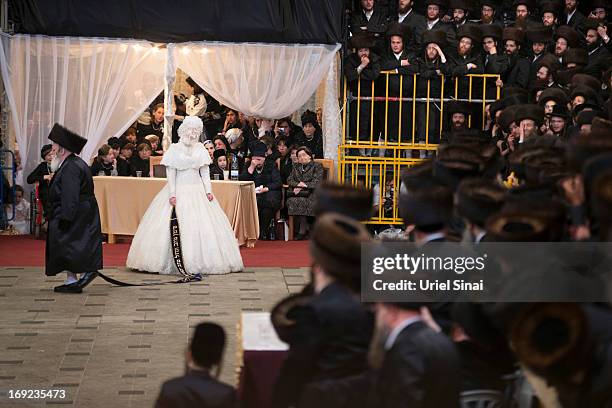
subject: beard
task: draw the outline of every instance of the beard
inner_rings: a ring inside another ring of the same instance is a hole
[[[59,168],[61,164],[61,160],[60,158],[56,156],[51,160],[50,167],[51,172],[56,173]]]

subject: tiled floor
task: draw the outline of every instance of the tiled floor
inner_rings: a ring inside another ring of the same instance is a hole
[[[307,280],[308,269],[250,268],[245,273],[208,277],[197,283],[142,287],[113,287],[98,277],[82,294],[55,294],[51,288],[61,283],[63,276],[45,277],[42,268],[0,268],[0,406],[15,407],[67,406],[90,407],[152,407],[163,380],[183,373],[184,353],[192,326],[204,320],[213,321],[223,325],[228,335],[228,341],[221,380],[236,385],[236,328],[241,312],[267,311],[280,299],[290,293],[299,291]],[[27,400],[8,399],[10,389],[63,389],[67,395],[65,399]],[[131,273],[123,270],[111,269],[103,271],[118,279],[134,282],[168,280],[164,277]]]

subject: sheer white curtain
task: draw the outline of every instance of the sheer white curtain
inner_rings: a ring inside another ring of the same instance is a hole
[[[248,115],[274,119],[290,115],[301,107],[311,96],[328,73],[340,45],[294,45],[235,43],[215,43],[197,42],[169,46],[169,59],[172,55],[172,49],[175,49],[176,66],[187,73],[212,96],[222,103]]]
[[[16,35],[0,43],[0,61],[2,76],[11,108],[13,128],[22,158],[22,163],[26,174],[40,162],[39,152],[42,145],[49,143],[47,136],[54,122],[61,123],[89,140],[80,156],[87,161],[97,154],[97,148],[111,136],[120,136],[164,88],[164,70],[167,53],[144,41],[66,37],[53,37]]]

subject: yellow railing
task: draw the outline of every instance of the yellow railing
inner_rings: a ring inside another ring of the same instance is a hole
[[[384,92],[376,93],[376,81],[371,81],[369,96],[362,96],[362,81],[357,82],[357,96],[349,94],[347,81],[344,82],[342,125],[342,141],[338,148],[338,180],[355,185],[362,185],[373,190],[371,224],[400,224],[402,221],[398,213],[398,201],[401,181],[400,176],[402,169],[421,163],[424,159],[412,157],[412,150],[423,152],[436,150],[438,145],[430,140],[430,122],[432,118],[439,122],[439,139],[444,131],[444,104],[452,100],[470,102],[473,110],[473,114],[478,114],[474,106],[481,105],[481,125],[486,123],[486,105],[498,99],[500,95],[500,87],[487,87],[487,81],[496,81],[500,76],[490,74],[468,75],[468,88],[466,94],[459,86],[460,78],[447,79],[440,77],[440,95],[433,95],[432,80],[428,80],[424,97],[417,97],[418,74],[407,76],[399,75],[399,90],[395,92],[396,96],[390,96],[389,87],[389,77],[397,73],[389,71],[383,71],[378,81],[384,84]],[[363,138],[360,126],[362,118],[361,102],[368,103],[369,137]],[[397,103],[397,122],[391,124],[389,114],[389,103]],[[425,105],[425,123],[417,123],[417,104]],[[425,139],[423,144],[416,140],[416,130],[421,126],[425,126]],[[412,80],[411,95],[404,97],[404,80]],[[454,91],[452,95],[445,95],[445,86],[447,81],[454,81]],[[411,126],[408,139],[402,139],[402,129],[404,125]],[[482,94],[474,95],[474,85],[482,84]],[[432,112],[431,103],[435,103],[439,118]],[[397,135],[389,135],[389,127],[395,127]],[[401,117],[406,113],[411,116],[411,123]],[[375,110],[379,119],[378,130],[375,126]],[[402,109],[404,103],[410,103],[412,109]],[[468,126],[472,125],[472,113],[468,118]],[[351,101],[356,112],[351,115]],[[357,134],[348,135],[351,129]],[[494,93],[494,98],[486,97]]]

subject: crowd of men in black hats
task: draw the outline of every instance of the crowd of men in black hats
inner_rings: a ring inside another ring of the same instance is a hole
[[[389,3],[373,0],[361,0],[351,17],[349,48],[355,50],[345,59],[344,70],[352,96],[363,97],[358,110],[355,98],[350,105],[349,138],[364,140],[411,141],[414,127],[417,142],[437,143],[450,141],[455,125],[453,117],[456,113],[467,113],[471,129],[483,129],[509,152],[525,140],[525,136],[508,138],[511,129],[499,122],[499,115],[514,105],[529,105],[513,115],[504,114],[503,124],[510,126],[531,118],[536,126],[527,133],[558,136],[562,142],[569,142],[584,128],[588,128],[596,118],[609,119],[612,114],[612,103],[610,99],[612,50],[608,25],[610,6],[607,2],[595,1],[582,5],[573,0],[567,0],[562,4],[551,0],[536,5],[532,0],[516,0],[511,4],[483,1],[478,4],[468,0],[427,0],[422,3],[405,0]],[[499,80],[468,79],[465,74],[499,74]],[[471,105],[443,103],[454,99],[480,101]],[[426,108],[419,98],[438,98]],[[381,70],[403,74],[403,85],[399,75],[380,75]],[[371,103],[370,96],[386,97],[386,101]],[[497,98],[497,87],[501,87],[501,101],[491,104]],[[405,99],[401,108],[397,99],[400,95]],[[448,114],[444,121],[439,119],[442,111]],[[359,110],[359,130],[355,120]],[[412,105],[413,94],[419,101]],[[372,80],[376,86],[372,96]],[[440,133],[441,123],[446,131]],[[483,120],[483,106],[486,112]]]

